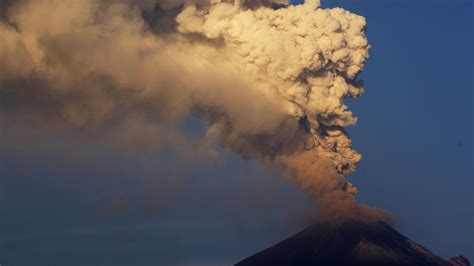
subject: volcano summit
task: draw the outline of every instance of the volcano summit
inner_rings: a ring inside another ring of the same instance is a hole
[[[239,262],[235,266],[284,266],[344,265],[358,265],[362,266],[377,265],[452,265],[469,266],[470,262],[463,256],[455,257],[448,261],[434,254],[422,246],[407,238],[385,223],[381,222],[368,223],[351,220],[340,222],[322,222],[314,224],[302,231],[277,244]]]

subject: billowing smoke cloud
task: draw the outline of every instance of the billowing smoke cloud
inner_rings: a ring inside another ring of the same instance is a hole
[[[351,148],[351,141],[343,128],[355,123],[356,119],[343,103],[343,98],[357,98],[364,90],[356,78],[368,56],[369,45],[364,33],[365,19],[342,9],[321,9],[319,1],[311,0],[296,6],[281,0],[168,0],[142,1],[120,0],[40,0],[4,1],[0,7],[0,104],[1,117],[35,116],[53,123],[67,123],[81,128],[107,124],[119,120],[130,121],[130,116],[158,123],[177,120],[194,113],[208,124],[207,138],[218,140],[228,149],[248,159],[283,167],[332,216],[368,219],[386,219],[391,215],[355,202],[354,194],[357,190],[346,180],[346,176],[354,172],[361,156]]]

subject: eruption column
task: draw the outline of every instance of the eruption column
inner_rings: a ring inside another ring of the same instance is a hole
[[[79,0],[64,1],[50,0],[2,1],[0,16],[0,76],[1,116],[13,119],[17,116],[41,116],[47,123],[66,124],[83,128],[99,126],[105,128],[113,121],[128,121],[137,117],[158,122],[179,120],[191,113],[200,117],[208,126],[207,137],[219,140],[223,146],[247,159],[284,166],[290,175],[332,216],[368,219],[385,219],[390,216],[384,212],[355,202],[354,195],[357,190],[345,177],[354,172],[361,157],[351,146],[351,141],[343,127],[356,124],[356,119],[343,102],[343,98],[356,98],[363,93],[362,83],[356,79],[368,56],[369,45],[364,30],[366,23],[364,18],[339,8],[322,9],[318,0],[310,0],[301,5],[293,5],[281,0],[168,0],[142,1],[120,0],[111,1]]]

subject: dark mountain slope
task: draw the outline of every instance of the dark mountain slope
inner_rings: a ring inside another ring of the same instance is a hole
[[[367,266],[374,265],[454,265],[458,262],[462,265],[469,265],[468,261],[462,257],[454,258],[448,262],[432,253],[425,248],[404,236],[383,222],[369,223],[354,221],[345,221],[336,223],[325,222],[315,224],[287,239],[244,260],[236,264],[236,266],[280,266],[355,265]]]

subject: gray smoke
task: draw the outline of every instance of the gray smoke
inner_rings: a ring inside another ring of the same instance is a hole
[[[344,127],[355,124],[356,119],[343,102],[343,98],[357,98],[364,90],[356,78],[368,56],[369,45],[364,32],[365,19],[340,8],[322,9],[318,0],[307,1],[302,5],[292,5],[282,0],[157,0],[153,1],[109,0],[25,0],[2,2],[0,16],[0,117],[35,116],[53,124],[67,124],[80,128],[104,125],[116,120],[150,120],[158,124],[181,119],[191,114],[199,116],[208,126],[207,139],[219,141],[223,146],[247,159],[285,167],[290,175],[332,216],[368,219],[389,219],[390,214],[355,202],[354,194],[358,190],[347,181],[346,176],[354,172],[361,157],[352,147]]]

